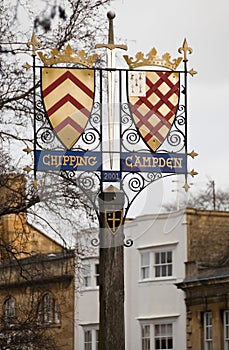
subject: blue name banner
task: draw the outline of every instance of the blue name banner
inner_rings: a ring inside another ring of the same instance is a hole
[[[169,154],[165,153],[157,153],[153,154],[147,153],[122,153],[122,172],[150,172],[173,173],[186,173],[187,169],[187,158],[186,154],[179,154],[173,153]]]
[[[70,151],[44,151],[38,150],[35,154],[35,164],[36,170],[45,171],[58,171],[62,170],[79,171],[101,171],[102,167],[102,158],[100,152],[92,152]]]
[[[47,151],[37,150],[35,154],[35,167],[37,171],[60,171],[64,170],[71,171],[101,171],[101,177],[103,182],[120,182],[122,177],[120,172],[150,172],[173,173],[187,173],[187,158],[186,154],[179,154],[173,153],[169,154],[165,153],[157,153],[153,154],[149,153],[122,153],[121,170],[119,171],[112,170],[102,171],[102,154],[99,152],[67,151]]]

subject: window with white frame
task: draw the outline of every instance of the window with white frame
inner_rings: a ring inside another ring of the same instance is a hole
[[[83,263],[83,281],[84,287],[91,287],[92,283],[91,276],[92,272],[91,274],[91,267],[92,267],[90,263]]]
[[[142,252],[141,255],[141,278],[142,280],[147,279],[151,278],[150,277],[150,252]]]
[[[83,287],[87,289],[95,288],[99,286],[99,264],[97,259],[87,259],[82,262],[82,267],[83,283]]]
[[[96,286],[99,286],[99,263],[95,263],[94,266],[95,272],[94,276],[95,278],[95,282]]]
[[[84,350],[92,350],[92,330],[85,330],[84,333]]]
[[[155,321],[151,321],[147,323],[141,323],[141,350],[162,350],[166,349],[170,350],[174,350],[173,329],[173,322],[160,321],[156,320]]]
[[[204,350],[212,350],[212,316],[212,312],[208,311],[209,312],[204,312]]]
[[[168,247],[164,248],[160,248],[149,250],[140,250],[140,278],[142,281],[147,280],[169,278],[173,277],[174,273],[174,268],[173,263],[174,265],[173,259],[174,261],[173,254],[174,254],[173,247]]]
[[[155,277],[161,277],[172,276],[172,251],[171,250],[167,251],[155,252],[154,257],[154,261]]]
[[[154,329],[154,336],[155,350],[167,349],[173,349],[173,336],[172,323],[168,323],[166,324],[155,324]]]
[[[229,310],[225,310],[224,313],[224,350],[229,350]]]
[[[85,328],[84,329],[84,350],[98,350],[99,346],[99,332],[98,327],[90,327],[92,328],[87,327]]]
[[[142,344],[142,350],[150,350],[150,325],[147,324],[143,324],[141,328],[142,340],[141,338]]]

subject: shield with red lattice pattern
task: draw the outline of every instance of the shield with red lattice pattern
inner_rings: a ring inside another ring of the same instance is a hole
[[[71,149],[72,147],[82,134],[88,122],[93,104],[94,94],[94,71],[90,69],[77,69],[55,68],[42,68],[42,84],[41,88],[44,105],[49,121],[60,140],[67,149]]]
[[[129,73],[129,88],[128,86],[129,103],[132,115],[136,126],[139,131],[142,138],[152,151],[156,151],[166,138],[170,130],[175,119],[179,103],[180,85],[179,72],[163,71],[152,72],[150,71],[133,71]]]

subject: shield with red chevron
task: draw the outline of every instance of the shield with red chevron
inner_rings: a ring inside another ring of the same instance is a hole
[[[180,85],[179,72],[163,71],[130,71],[128,79],[128,87],[129,103],[134,122],[140,134],[144,141],[152,151],[156,151],[164,141],[170,130],[175,119],[179,103]]]
[[[91,69],[55,68],[42,68],[42,95],[45,109],[49,119],[49,121],[61,142],[68,150],[72,148],[79,138],[86,127],[92,109],[94,96],[94,71]]]

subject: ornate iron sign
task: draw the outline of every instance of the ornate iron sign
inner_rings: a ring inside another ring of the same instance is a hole
[[[135,58],[123,55],[123,64],[130,68],[115,68],[115,49],[127,49],[126,45],[115,45],[113,35],[113,18],[109,17],[109,43],[96,45],[97,49],[108,49],[107,67],[102,66],[98,54],[88,55],[83,51],[75,52],[70,45],[59,51],[55,48],[48,54],[41,51],[35,35],[29,43],[33,50],[34,92],[34,173],[35,179],[39,171],[58,172],[65,178],[70,178],[88,197],[99,218],[98,194],[110,184],[116,183],[125,196],[124,214],[117,219],[111,212],[107,212],[107,225],[114,234],[118,228],[120,222],[124,222],[129,209],[137,195],[146,187],[161,178],[178,174],[184,175],[184,190],[188,190],[188,175],[193,176],[197,174],[194,170],[188,171],[187,156],[194,158],[197,154],[193,151],[188,153],[187,140],[187,75],[195,75],[196,71],[187,69],[188,55],[193,52],[185,39],[182,47],[177,51],[184,56],[172,59],[168,52],[160,56],[154,47],[146,56],[141,52],[136,53]],[[103,88],[104,84],[108,87],[108,92]],[[26,63],[25,68],[32,67]],[[183,68],[179,67],[183,60]]]

